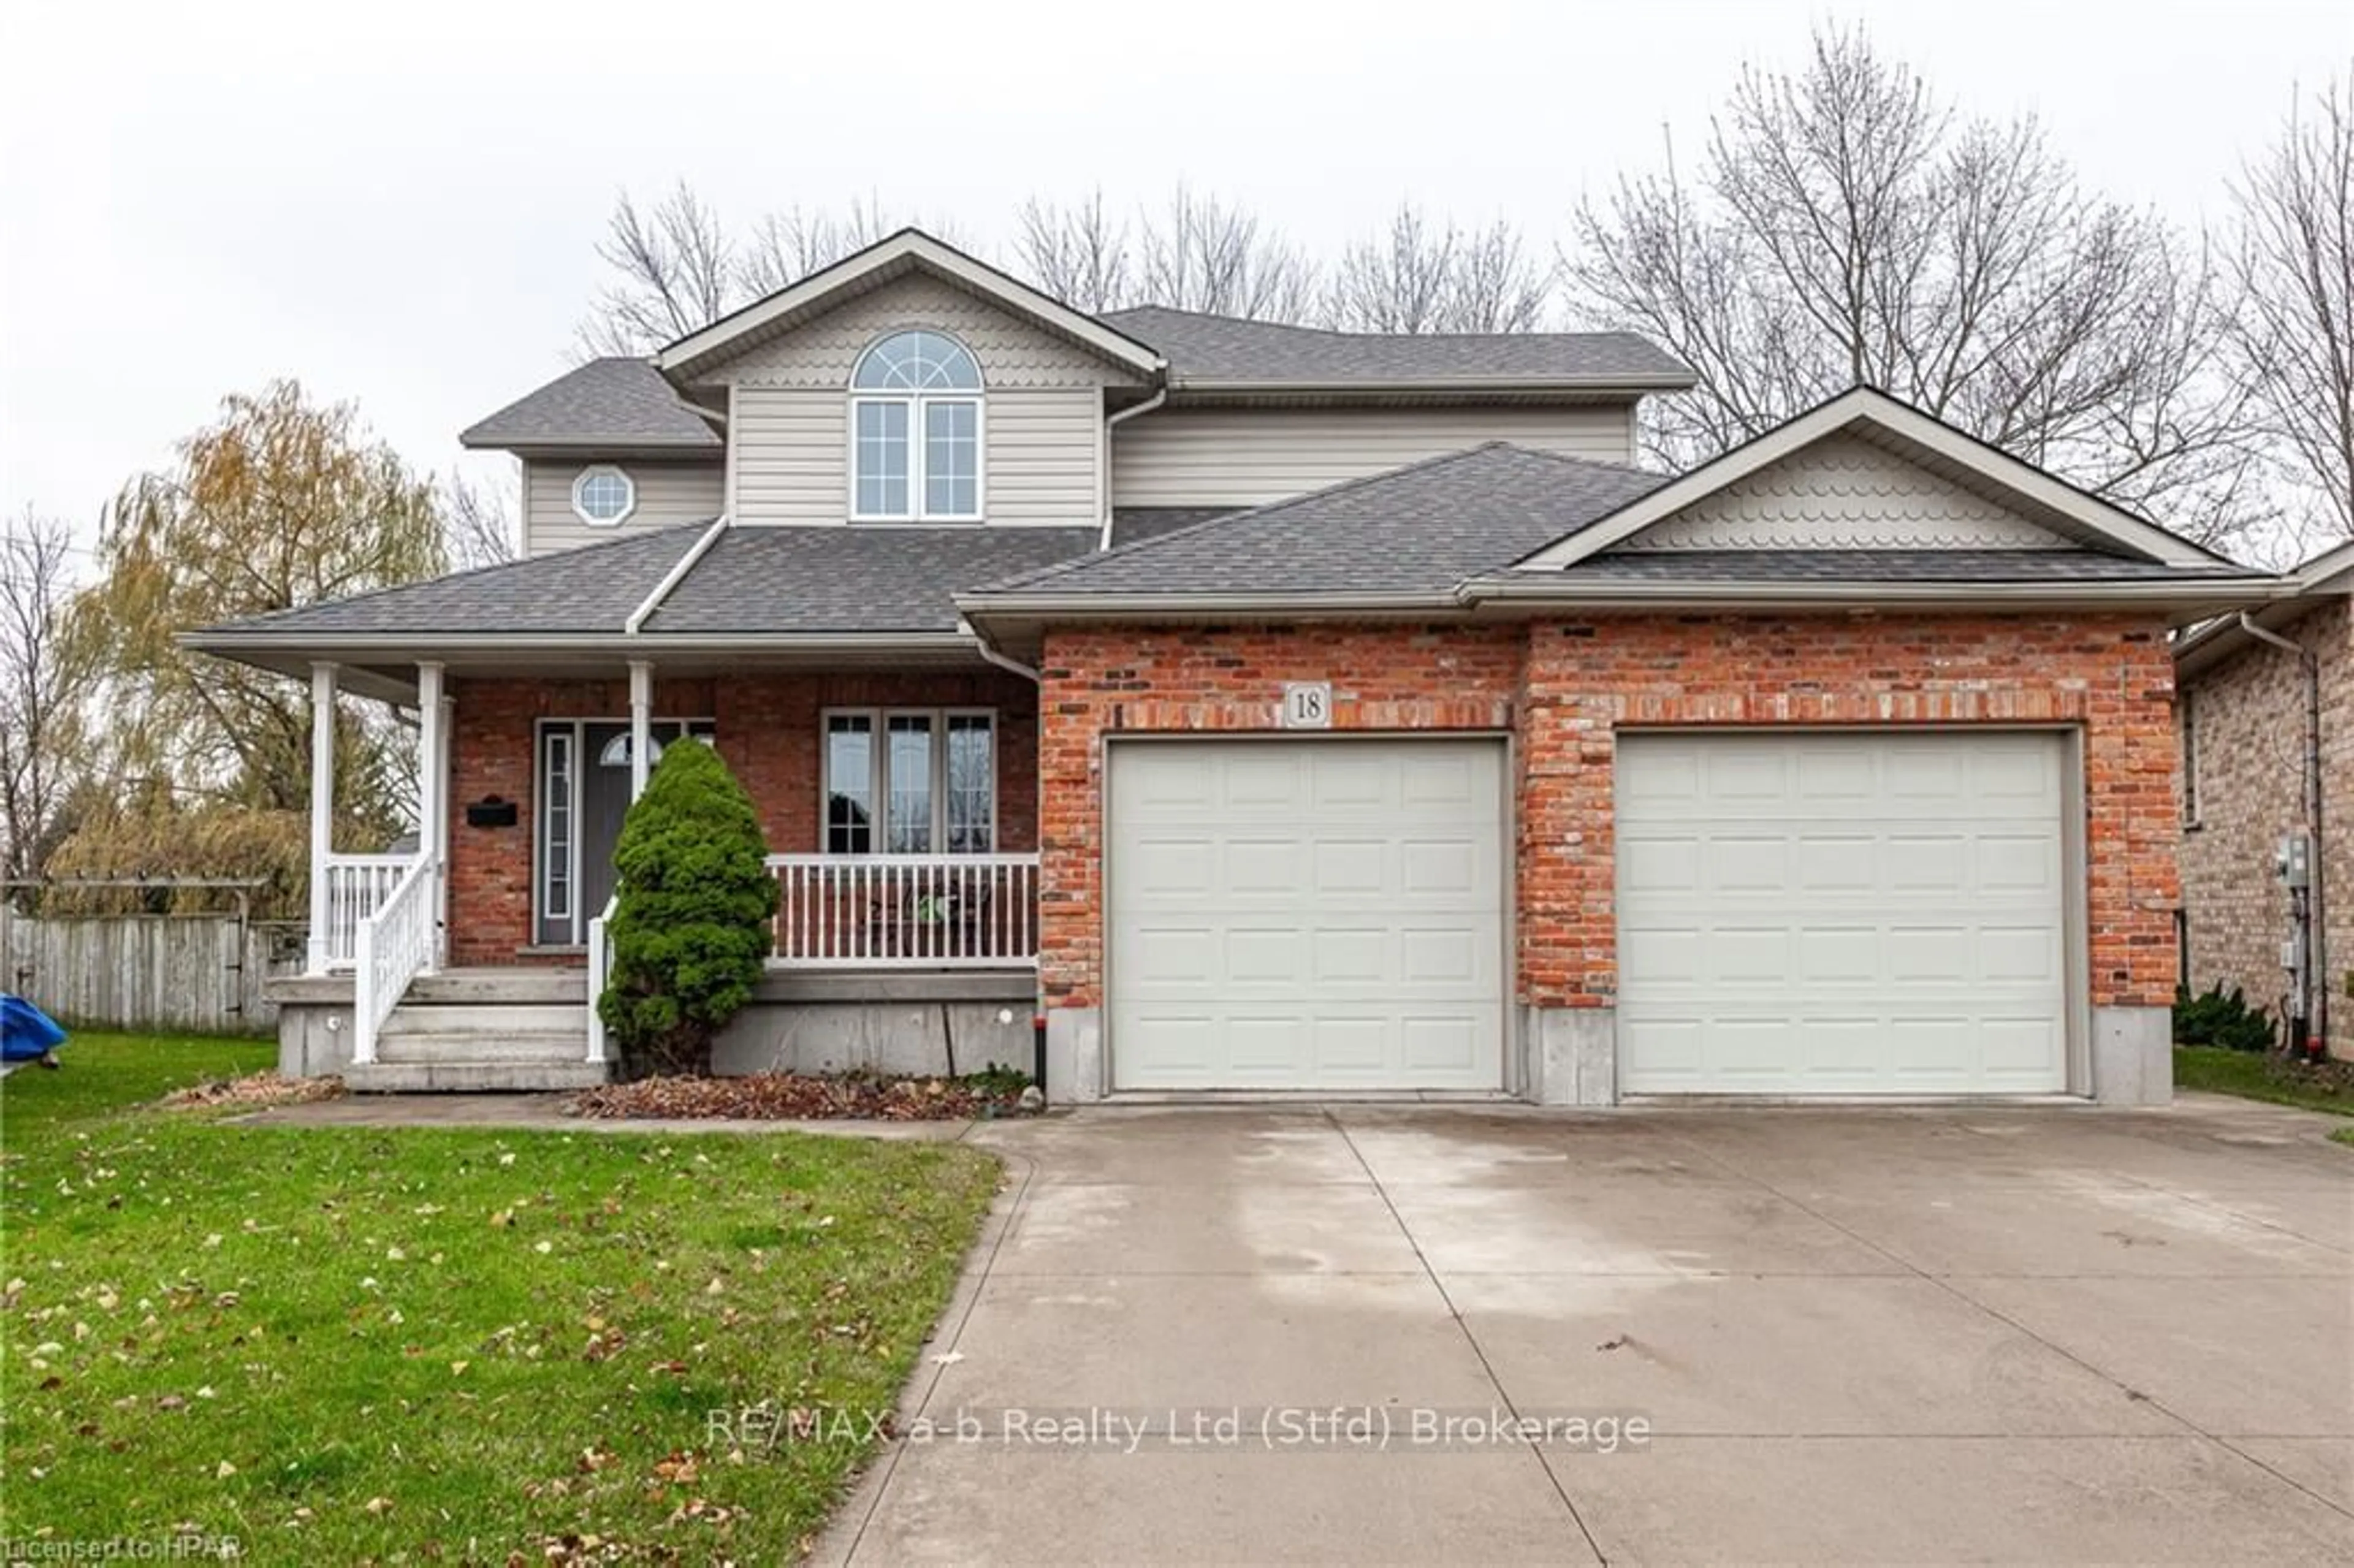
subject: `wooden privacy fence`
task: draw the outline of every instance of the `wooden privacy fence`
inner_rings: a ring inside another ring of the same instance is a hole
[[[0,989],[22,995],[69,1025],[143,1030],[266,1033],[275,1030],[276,1008],[263,997],[263,982],[273,974],[299,972],[302,966],[302,924],[248,920],[233,914],[104,916],[34,918],[0,912]]]

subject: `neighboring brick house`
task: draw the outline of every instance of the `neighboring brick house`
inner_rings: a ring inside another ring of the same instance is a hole
[[[2281,1018],[2289,981],[2281,959],[2290,930],[2290,895],[2274,872],[2277,848],[2285,834],[2306,825],[2307,679],[2304,659],[2248,632],[2234,617],[2198,630],[2181,639],[2176,652],[2182,736],[2184,978],[2194,990],[2235,986]],[[2326,928],[2323,986],[2341,1054],[2354,1027],[2354,543],[2324,554],[2292,574],[2285,596],[2250,615],[2259,627],[2311,651],[2320,687],[2323,801],[2322,895]]]
[[[315,778],[313,974],[282,988],[281,1059],[373,1087],[559,1084],[607,1070],[588,1012],[620,821],[663,745],[713,744],[753,795],[781,890],[771,974],[720,1048],[723,1066],[879,1065],[938,1069],[1030,1058],[1032,1012],[1043,1012],[1047,1092],[1060,1100],[1182,1094],[1450,1095],[1599,1105],[1648,1095],[2167,1097],[2179,890],[2171,630],[2265,600],[2278,587],[1875,392],[1858,387],[1681,476],[1635,467],[1638,405],[1691,381],[1669,355],[1624,334],[1410,337],[1331,333],[1149,308],[1090,317],[910,230],[640,360],[594,361],[477,425],[466,438],[524,461],[525,560],[205,631],[195,647],[310,679],[322,714],[342,690],[417,711],[426,809],[415,855],[353,855],[324,842],[334,780]]]

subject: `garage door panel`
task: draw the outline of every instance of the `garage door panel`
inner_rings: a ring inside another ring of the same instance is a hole
[[[1108,1026],[1116,1087],[1405,1088],[1500,1086],[1506,980],[1502,747],[1493,742],[1318,741],[1166,743],[1113,747],[1109,792]],[[1197,845],[1187,873],[1129,870],[1139,844]],[[1161,788],[1161,770],[1183,776],[1182,788]]]
[[[1617,769],[1620,1084],[1625,1092],[1842,1093],[2052,1091],[2064,1086],[2067,992],[2061,743],[2054,735],[1621,736]],[[1697,782],[1683,794],[1646,792],[1646,781]]]

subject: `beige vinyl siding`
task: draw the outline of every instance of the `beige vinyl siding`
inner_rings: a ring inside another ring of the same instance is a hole
[[[1259,505],[1489,441],[1506,441],[1578,458],[1622,464],[1634,461],[1633,407],[1629,405],[1585,405],[1569,407],[1172,409],[1147,414],[1114,428],[1112,461],[1115,506]]]
[[[1854,549],[2047,549],[2071,546],[2072,541],[1950,479],[1933,472],[1874,443],[1855,437],[1830,436],[1733,482],[1722,490],[1616,546],[1621,551]]]
[[[729,438],[736,443],[736,493],[732,514],[737,524],[841,524],[848,517],[846,397],[843,391],[737,386]]]
[[[525,554],[537,556],[637,533],[716,519],[724,507],[724,464],[716,459],[692,461],[585,459],[578,461],[527,461],[524,466]],[[611,527],[587,524],[572,509],[571,488],[581,470],[593,466],[613,466],[629,475],[635,486],[635,509],[620,524]]]
[[[845,388],[854,364],[870,344],[889,332],[918,326],[949,333],[963,343],[980,361],[984,382],[992,390],[1014,387],[1090,387],[1135,382],[1131,373],[974,294],[929,275],[914,275],[883,285],[704,373],[701,383]]]
[[[983,377],[982,521],[998,525],[1089,524],[1095,520],[1103,387],[1126,379],[1126,372],[1016,316],[939,280],[919,275],[888,284],[713,370],[711,376],[733,385],[736,476],[735,519],[743,524],[841,524],[849,518],[848,383],[858,356],[878,337],[901,328],[924,327],[950,333],[973,351]]]
[[[1096,519],[1096,461],[1100,395],[1092,388],[1011,388],[984,394],[982,522],[999,525],[1072,525]],[[738,386],[732,428],[737,444],[736,522],[745,524],[839,524],[849,521],[847,397],[843,391]]]

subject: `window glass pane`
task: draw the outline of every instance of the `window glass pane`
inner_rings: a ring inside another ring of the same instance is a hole
[[[856,403],[855,503],[860,515],[898,515],[908,511],[909,434],[910,404],[903,401],[869,401]]]
[[[858,365],[852,385],[856,388],[884,390],[980,390],[981,384],[977,364],[960,344],[943,334],[919,330],[894,334],[875,344]]]
[[[827,803],[826,853],[858,854],[873,852],[873,755],[872,719],[865,715],[835,715],[828,718],[825,756]]]
[[[553,919],[570,916],[569,864],[571,845],[571,733],[551,730],[545,735],[546,752],[544,797],[545,819],[542,845],[544,876],[542,914]]]
[[[989,853],[994,850],[992,727],[991,716],[984,715],[957,715],[947,719],[947,851],[951,853]]]
[[[889,795],[885,849],[892,853],[929,853],[932,849],[932,721],[928,715],[894,715],[887,719],[888,738],[885,774]]]
[[[580,511],[589,518],[602,522],[613,521],[628,511],[631,502],[631,484],[624,475],[613,470],[596,470],[582,475],[576,487],[576,498]]]
[[[928,516],[970,516],[978,514],[978,405],[968,400],[928,402],[925,407],[925,511]]]

